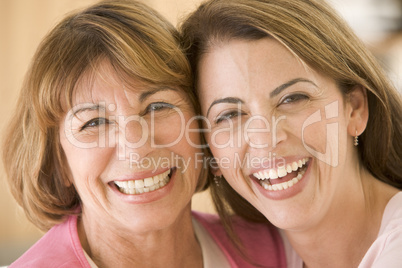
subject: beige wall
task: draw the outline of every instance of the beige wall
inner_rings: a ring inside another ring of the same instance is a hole
[[[97,1],[91,0],[0,0],[0,119],[0,136],[7,127],[8,120],[12,118],[12,112],[23,77],[32,56],[38,44],[44,35],[62,18],[64,14],[74,9],[83,7]],[[4,176],[4,167],[0,164],[0,266],[8,264],[13,260],[42,235],[38,230],[26,220],[22,212],[16,205],[8,191]],[[194,8],[199,0],[151,0],[146,2],[158,10],[174,24],[190,10]],[[194,205],[195,210],[211,211],[212,206],[207,194],[195,196]]]

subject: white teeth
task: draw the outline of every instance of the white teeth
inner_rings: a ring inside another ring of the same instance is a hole
[[[288,184],[289,183],[283,183],[282,186],[283,184],[283,189],[287,189],[289,187]]]
[[[304,158],[304,159],[293,162],[277,169],[273,169],[267,170],[260,172],[252,174],[259,179],[261,185],[265,190],[272,191],[279,191],[287,189],[292,187],[299,182],[302,178],[307,168],[305,165],[308,161],[308,158]],[[292,178],[292,179],[285,182],[279,183],[271,184],[270,180],[278,177],[282,177],[281,178],[294,171],[294,166],[298,171],[296,177]],[[273,178],[270,176],[273,175]]]
[[[296,171],[298,169],[298,165],[297,162],[292,162],[292,171]]]
[[[291,180],[281,183],[270,185],[267,182],[263,181],[261,183],[262,187],[267,190],[272,191],[279,191],[293,187],[296,184],[300,181],[304,173],[304,169],[303,171],[299,172],[297,176]]]
[[[114,181],[120,192],[127,194],[133,195],[134,194],[139,194],[156,190],[164,186],[169,182],[170,178],[169,179],[170,169],[163,173],[155,176],[143,179],[134,180],[126,181]]]
[[[308,158],[303,158],[303,159],[296,161],[293,162],[283,166],[276,168],[269,169],[253,173],[254,177],[255,177],[260,180],[264,180],[271,179],[271,180],[280,178],[284,177],[288,174],[298,170],[298,169],[303,167],[308,161]]]
[[[152,178],[148,178],[144,179],[144,185],[147,187],[153,186],[154,184],[153,178],[151,177]]]
[[[273,189],[272,185],[268,185],[268,189],[266,189],[272,191]]]
[[[292,172],[292,168],[290,164],[288,164],[287,163],[286,168],[287,173],[291,173]]]
[[[283,177],[287,175],[287,171],[284,165],[283,167],[279,167],[277,172],[278,176],[279,177]]]
[[[125,181],[117,181],[115,182],[117,186],[118,185],[120,187],[127,188],[127,182]]]
[[[300,169],[303,165],[302,160],[299,160],[298,162],[298,166]]]
[[[137,188],[143,188],[144,186],[144,181],[142,180],[137,180],[133,181],[135,182],[135,188],[139,189]]]
[[[269,177],[270,179],[274,179],[278,178],[278,175],[276,169],[270,169],[269,172]]]
[[[277,185],[277,189],[279,190],[283,190],[283,186],[282,183],[278,183],[280,184],[274,184]]]

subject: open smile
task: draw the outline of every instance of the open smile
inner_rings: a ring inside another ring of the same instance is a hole
[[[167,185],[171,178],[174,171],[174,167],[160,174],[150,177],[142,179],[131,180],[119,181],[113,181],[117,188],[120,192],[129,195],[136,195],[151,192],[159,189]]]
[[[303,158],[303,159],[289,163],[287,165],[276,168],[268,169],[253,173],[252,176],[257,179],[259,183],[265,190],[272,191],[278,191],[285,190],[292,187],[298,183],[302,179],[304,174],[307,169],[309,161],[309,158]]]

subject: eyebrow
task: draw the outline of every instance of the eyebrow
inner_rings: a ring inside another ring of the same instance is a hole
[[[73,109],[71,114],[70,116],[70,120],[73,116],[74,117],[79,113],[81,113],[87,111],[92,111],[97,110],[104,109],[106,108],[98,104],[87,104],[87,105],[80,107],[76,109]]]
[[[230,103],[237,104],[239,103],[244,104],[244,101],[238,98],[232,97],[225,97],[227,98],[218,99],[212,102],[209,108],[208,108],[206,116],[208,117],[208,115],[212,107],[217,104],[222,103]]]
[[[104,109],[106,108],[98,104],[89,104],[87,105],[82,107],[76,108],[78,109],[73,109],[71,114],[70,117],[71,118],[75,116],[79,113],[87,111],[91,111]],[[164,88],[159,88],[151,90],[141,93],[140,97],[139,98],[140,102],[142,102],[152,95],[157,93],[157,92],[170,90],[177,91],[176,89],[167,87],[162,87]]]
[[[173,88],[167,87],[160,87],[162,88],[157,88],[152,90],[146,91],[140,94],[139,101],[142,102],[146,100],[146,99],[152,95],[157,93],[161,91],[167,91],[169,90],[176,91],[178,90]]]
[[[301,78],[295,78],[277,87],[269,94],[270,98],[272,98],[276,96],[282,92],[282,91],[291,86],[297,83],[302,82],[306,82],[311,84],[317,87],[317,85],[312,81],[307,79]],[[208,118],[208,115],[212,107],[217,104],[222,103],[239,103],[244,104],[244,101],[238,98],[232,97],[225,97],[227,98],[218,99],[212,102],[210,106],[207,111],[206,115]]]
[[[270,98],[272,98],[278,95],[279,94],[284,90],[289,87],[297,83],[302,82],[306,82],[312,84],[316,87],[318,86],[312,81],[307,79],[301,78],[295,78],[281,85],[276,88],[269,94]]]

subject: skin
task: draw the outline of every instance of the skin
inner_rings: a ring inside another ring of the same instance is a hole
[[[202,57],[199,64],[198,85],[200,102],[203,114],[211,124],[210,131],[205,135],[213,154],[219,164],[216,175],[222,175],[234,189],[254,206],[277,227],[283,229],[292,245],[308,267],[356,267],[376,236],[380,226],[382,214],[387,203],[398,190],[377,180],[360,165],[356,149],[353,144],[353,138],[364,131],[368,118],[367,96],[364,88],[356,86],[348,96],[343,95],[333,79],[317,72],[304,64],[276,40],[267,38],[256,41],[233,40],[215,45]],[[291,188],[281,191],[266,191],[252,174],[258,171],[303,159],[308,159],[307,169],[301,180]],[[307,124],[319,112],[321,119]]]
[[[72,108],[60,124],[60,141],[68,163],[71,182],[75,187],[81,199],[82,214],[78,226],[80,239],[84,249],[99,267],[202,267],[202,255],[200,247],[195,237],[191,221],[190,202],[196,187],[200,173],[200,165],[195,165],[195,154],[202,152],[189,143],[199,144],[199,138],[196,132],[189,133],[189,140],[179,134],[184,127],[197,128],[196,121],[188,122],[194,114],[190,103],[186,101],[184,93],[171,88],[131,87],[123,82],[107,62],[102,62],[95,76],[85,75],[77,88]],[[176,169],[167,185],[153,192],[136,195],[127,195],[119,192],[113,182],[117,180],[128,180],[144,178],[164,172],[170,168]],[[155,128],[154,135],[148,130],[152,123]],[[132,121],[124,120],[130,116],[134,116]],[[137,164],[143,159],[148,160],[142,164]],[[75,115],[71,117],[71,111],[76,111]],[[160,147],[151,144],[151,137],[154,143]],[[178,156],[185,161],[178,161]],[[87,110],[81,107],[92,107]]]

